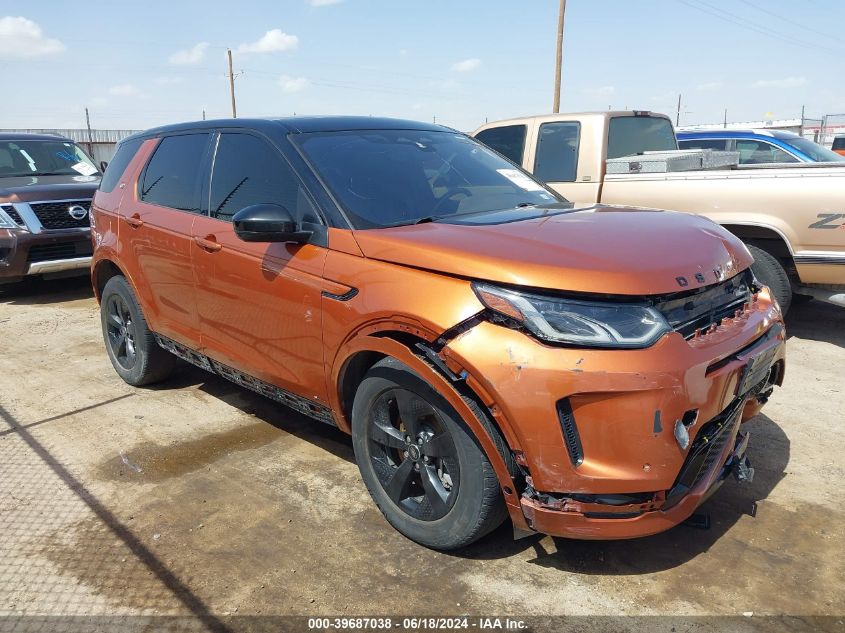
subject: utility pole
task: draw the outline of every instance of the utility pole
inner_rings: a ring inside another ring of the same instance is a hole
[[[680,94],[679,93],[678,100],[676,118],[676,129],[679,125],[681,110],[681,99],[682,95]]]
[[[727,126],[727,109],[725,109],[724,112],[724,127],[726,130]]]
[[[86,122],[88,138],[88,145],[89,155],[93,157],[93,142],[92,131],[91,129],[89,111],[87,107],[85,109]]]
[[[561,77],[562,75],[562,58],[564,19],[566,4],[566,0],[560,0],[559,15],[557,33],[556,62],[554,86],[553,113],[559,113],[560,109]]]
[[[803,136],[804,130],[805,107],[804,105],[803,105],[802,104],[801,115],[801,119],[799,129],[799,135]]]
[[[232,53],[231,49],[227,49],[228,62],[229,74],[228,72],[230,87],[232,117],[237,118],[236,102],[235,98],[234,77],[233,68]]]
[[[202,111],[202,120],[205,121],[206,119],[206,112],[204,108]]]

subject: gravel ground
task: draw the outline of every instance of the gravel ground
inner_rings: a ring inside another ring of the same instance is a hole
[[[188,365],[169,381],[152,389],[129,388],[113,372],[102,347],[97,306],[84,280],[43,283],[17,295],[0,294],[0,611],[6,622],[21,616],[193,616],[202,628],[226,630],[233,615],[599,615],[738,616],[737,631],[746,621],[799,630],[810,616],[845,614],[845,511],[843,505],[845,310],[817,302],[794,306],[788,320],[787,378],[761,414],[749,422],[756,479],[746,487],[729,481],[703,508],[713,519],[709,531],[682,526],[655,537],[623,542],[589,542],[534,536],[513,542],[508,525],[459,554],[435,553],[410,542],[388,526],[369,499],[359,476],[348,437]],[[815,627],[842,630],[841,618],[813,623]],[[768,616],[797,616],[789,626]]]

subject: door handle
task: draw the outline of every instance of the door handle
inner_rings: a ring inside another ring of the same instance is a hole
[[[201,248],[209,252],[219,252],[222,248],[222,244],[215,241],[214,236],[210,235],[205,238],[198,237],[194,237],[195,243]]]
[[[138,215],[137,213],[130,216],[124,218],[125,222],[130,226],[134,228],[140,228],[144,223],[144,221],[140,219],[139,213]]]

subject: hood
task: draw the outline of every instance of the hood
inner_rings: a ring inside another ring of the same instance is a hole
[[[473,224],[424,223],[419,225],[356,231],[355,236],[364,255],[378,260],[470,278],[535,288],[606,294],[639,295],[671,293],[713,284],[748,267],[753,260],[741,241],[721,227],[704,217],[683,213],[596,206],[562,213],[549,211],[544,216],[503,223],[481,224],[483,218],[473,217]]]
[[[26,202],[46,200],[58,200],[91,198],[99,185],[101,179],[97,176],[65,175],[4,177],[0,176],[0,202]]]

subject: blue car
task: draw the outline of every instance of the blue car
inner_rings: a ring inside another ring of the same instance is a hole
[[[795,133],[777,130],[724,130],[715,130],[678,132],[677,136],[679,149],[706,149],[739,151],[739,164],[797,163],[816,162],[837,162],[845,160],[845,156],[840,155]]]

